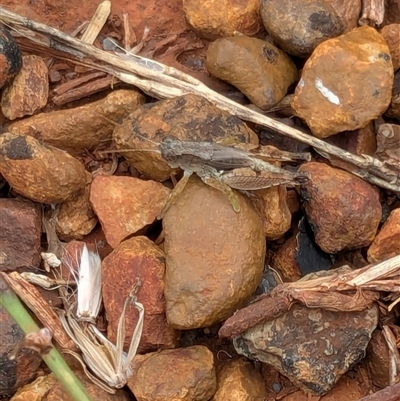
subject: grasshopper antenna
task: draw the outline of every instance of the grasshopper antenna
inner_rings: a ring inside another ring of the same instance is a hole
[[[102,118],[108,122],[115,126],[121,126],[122,124],[123,123],[119,123],[103,115],[101,115],[101,119]]]
[[[120,153],[139,152],[157,152],[159,153],[161,151],[154,149],[123,149],[117,150],[119,149],[114,149],[112,150],[108,150],[100,151],[96,152],[99,154],[103,154]]]

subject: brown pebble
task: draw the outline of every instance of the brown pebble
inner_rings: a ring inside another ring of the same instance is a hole
[[[1,107],[4,115],[10,120],[12,120],[33,114],[44,107],[47,103],[49,90],[48,71],[46,64],[41,57],[33,55],[23,56],[23,66],[10,85],[5,88],[1,95]]]
[[[370,245],[375,237],[382,215],[382,211],[380,203],[378,190],[365,181],[345,171],[333,168],[323,163],[311,162],[302,165],[298,171],[310,172],[311,176],[310,181],[303,185],[300,190],[306,215],[315,235],[315,241],[320,248],[328,253],[336,253],[345,249],[354,249]]]

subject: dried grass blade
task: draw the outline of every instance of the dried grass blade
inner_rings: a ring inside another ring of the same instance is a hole
[[[111,394],[115,394],[116,390],[113,388],[107,385],[90,372],[82,358],[78,353],[68,350],[64,350],[61,352],[72,355],[81,365],[86,375],[92,382],[105,391]]]
[[[115,377],[115,369],[113,364],[108,355],[104,351],[104,347],[96,343],[89,339],[87,333],[84,333],[81,327],[70,314],[60,310],[59,313],[60,320],[64,328],[70,337],[81,350],[85,364],[89,367],[98,378],[112,388],[115,387],[116,382]]]
[[[83,65],[89,65],[96,69],[106,71],[118,77],[122,80],[138,87],[153,96],[169,98],[189,93],[193,93],[204,97],[213,102],[220,108],[228,111],[234,115],[245,120],[268,127],[282,134],[312,146],[317,149],[340,158],[370,172],[365,179],[372,183],[399,193],[400,189],[400,177],[393,182],[393,171],[387,166],[376,167],[375,162],[360,156],[354,155],[339,148],[277,121],[267,117],[218,94],[199,81],[180,71],[157,62],[136,55],[128,57],[112,55],[69,36],[56,29],[20,16],[4,8],[0,8],[0,20],[18,32],[21,25],[30,30],[39,32],[51,38],[48,44],[49,47],[58,48],[60,52],[71,54],[75,61]],[[364,175],[359,170],[355,175]],[[100,59],[104,63],[99,63]]]
[[[373,266],[372,266],[367,270],[353,279],[346,283],[350,286],[361,286],[371,281],[380,279],[386,277],[393,274],[400,269],[400,255],[398,255]]]
[[[128,377],[130,374],[130,366],[133,359],[136,354],[140,341],[143,329],[144,309],[143,305],[137,301],[136,294],[138,288],[141,284],[138,280],[136,284],[129,296],[125,301],[122,313],[119,320],[118,325],[116,349],[117,351],[117,372],[119,371]],[[131,304],[139,311],[139,317],[135,329],[132,335],[128,353],[125,360],[122,359],[125,336],[125,321],[127,308]]]
[[[77,296],[78,300],[77,312],[76,314],[79,321],[86,321],[95,323],[100,307],[102,299],[101,288],[101,260],[98,254],[89,251],[85,244],[82,250],[79,272]]]

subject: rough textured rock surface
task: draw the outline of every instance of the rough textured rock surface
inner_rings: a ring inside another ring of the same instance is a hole
[[[385,3],[385,13],[383,25],[386,25],[394,23],[400,23],[400,1],[398,0],[387,0]]]
[[[118,149],[130,150],[136,148],[135,152],[124,152],[124,157],[129,161],[130,165],[149,178],[156,181],[164,181],[177,171],[169,167],[160,154],[157,144],[168,136],[187,141],[204,141],[213,142],[236,138],[240,142],[246,143],[250,142],[258,145],[258,137],[243,121],[227,112],[221,110],[202,97],[190,94],[149,104],[143,105],[134,112],[119,126],[114,129],[113,137]],[[140,153],[140,149],[146,150]],[[156,152],[148,152],[152,149]]]
[[[211,401],[259,401],[265,399],[267,395],[265,384],[263,378],[259,372],[255,370],[254,366],[250,362],[243,359],[238,359],[236,360],[232,360],[225,364],[221,365],[217,371],[217,391]]]
[[[72,280],[74,274],[79,272],[79,266],[81,258],[82,250],[86,242],[73,240],[67,243],[64,248],[60,259],[61,261],[61,275],[63,279],[68,280]]]
[[[253,204],[263,221],[264,234],[268,240],[275,240],[281,237],[289,230],[292,216],[287,203],[287,190],[283,185],[257,191],[253,191],[255,197],[250,198]]]
[[[96,226],[92,232],[84,237],[84,241],[88,244],[93,244],[97,249],[99,253],[102,260],[111,253],[113,249],[107,242],[104,234],[102,230],[100,225]]]
[[[32,136],[48,144],[67,151],[74,155],[81,154],[85,149],[89,150],[93,150],[98,147],[100,142],[110,141],[112,137],[112,133],[115,127],[112,121],[118,124],[144,102],[144,96],[136,90],[121,90],[113,91],[103,99],[74,108],[47,112],[30,117],[13,123],[8,126],[9,131],[18,134]],[[111,122],[106,119],[112,120]]]
[[[392,92],[392,97],[390,105],[388,109],[385,114],[387,116],[395,119],[400,122],[400,70],[398,70],[395,75],[393,87]]]
[[[370,370],[372,380],[374,385],[380,388],[385,388],[390,385],[389,381],[390,373],[390,358],[388,346],[383,334],[381,330],[378,329],[373,332],[371,340],[368,345],[367,350],[367,363]]]
[[[369,391],[368,386],[363,385],[363,378],[358,377],[354,377],[354,373],[353,375],[347,375],[343,376],[327,394],[321,397],[310,397],[310,395],[300,390],[283,397],[280,401],[309,401],[315,399],[319,401],[359,401],[363,397],[368,395]]]
[[[271,252],[271,259],[270,263],[271,267],[275,269],[279,274],[284,282],[293,282],[299,280],[302,276],[299,266],[296,260],[297,250],[298,252],[297,233],[297,229],[285,242],[279,245],[278,248]]]
[[[86,375],[81,371],[74,370],[74,373],[78,378],[87,390],[88,393],[92,400],[111,401],[129,401],[131,397],[128,392],[122,389],[121,390],[117,390],[115,394],[111,394],[103,390],[98,386],[88,379]],[[65,393],[65,391],[59,381],[56,381],[53,387],[52,387],[44,401],[71,401],[70,396]]]
[[[377,149],[375,153],[375,157],[387,163],[391,164],[400,168],[400,125],[390,124],[383,124],[378,127],[377,133]]]
[[[88,180],[83,164],[66,152],[43,143],[30,136],[19,135],[10,133],[6,133],[0,136],[0,172],[13,189],[18,193],[34,201],[47,204],[55,204],[60,203],[72,197],[78,192],[83,189]]]
[[[328,253],[336,253],[345,249],[354,249],[370,245],[375,237],[377,229],[382,217],[382,211],[377,190],[365,181],[345,171],[333,168],[323,163],[311,162],[302,165],[298,171],[308,171],[311,175],[310,181],[303,185],[300,191],[304,201],[303,205],[309,222],[315,235],[315,241],[322,250]]]
[[[60,206],[59,212],[57,216],[56,229],[57,234],[60,240],[65,241],[76,239],[81,239],[92,231],[96,225],[98,221],[89,201],[90,190],[90,186],[86,186],[83,190],[70,199],[62,203]]]
[[[252,103],[263,110],[267,110],[276,105],[285,96],[290,85],[296,81],[297,77],[297,71],[296,67],[292,61],[285,53],[266,41],[256,38],[244,36],[236,36],[219,39],[211,43],[207,50],[206,66],[209,72],[214,76],[228,82],[238,88],[241,92],[247,96]]]
[[[233,36],[236,31],[246,35],[253,35],[260,31],[262,27],[262,23],[259,11],[259,0],[222,0],[207,0],[200,3],[195,0],[183,0],[183,10],[187,21],[190,26],[198,35],[212,40],[221,37]]]
[[[14,38],[4,25],[0,25],[0,42],[1,46],[0,57],[0,89],[6,84],[19,72],[22,67],[22,56],[19,48]]]
[[[169,209],[163,221],[165,237],[164,247],[166,258],[165,294],[167,305],[167,316],[169,324],[178,329],[190,329],[209,326],[230,316],[254,292],[262,277],[266,247],[262,224],[251,204],[243,195],[237,193],[241,209],[240,213],[235,213],[227,196],[203,183],[196,177],[192,177],[181,195]]]
[[[23,66],[10,85],[5,88],[1,95],[1,108],[3,113],[8,119],[13,120],[27,115],[31,115],[45,106],[47,102],[49,90],[48,71],[46,64],[41,57],[33,55],[23,56]]]
[[[213,354],[204,346],[197,345],[190,347],[173,350],[164,350],[160,352],[136,356],[133,363],[133,374],[128,380],[128,386],[133,393],[138,401],[163,401],[167,400],[182,401],[208,401],[214,394],[216,390],[216,377]],[[165,367],[172,367],[169,369]]]
[[[398,70],[400,67],[400,24],[391,24],[383,27],[380,32],[388,44],[391,54],[394,71]]]
[[[337,38],[328,40],[318,46],[305,64],[300,81],[296,88],[292,102],[292,106],[297,116],[305,120],[315,136],[325,138],[343,131],[361,128],[379,116],[386,110],[390,103],[393,80],[393,67],[388,46],[382,36],[374,28],[363,26]]]
[[[346,131],[332,136],[326,139],[327,142],[337,146],[351,153],[358,155],[368,155],[373,156],[376,151],[377,147],[377,142],[374,124],[371,122],[364,127],[353,131]]]
[[[46,396],[50,389],[54,386],[57,381],[56,377],[52,374],[45,376],[40,376],[34,381],[30,383],[19,389],[10,401],[44,401]]]
[[[33,380],[36,377],[38,368],[42,362],[40,355],[32,350],[27,349],[23,349],[19,352],[14,361],[9,360],[8,356],[15,348],[18,342],[24,338],[24,334],[16,323],[4,309],[0,307],[0,392],[0,398],[6,399],[17,391],[16,390]]]
[[[41,211],[39,206],[29,201],[22,199],[12,199],[0,198],[0,271],[12,271],[24,266],[31,268],[38,267],[40,263],[41,229]]]
[[[362,0],[350,0],[346,1],[340,0],[328,0],[327,2],[332,6],[339,17],[343,25],[343,33],[346,33],[357,27],[358,27],[358,23],[360,16],[362,5]]]
[[[376,305],[367,310],[360,312],[337,313],[320,309],[311,309],[295,304],[287,313],[279,317],[251,328],[244,333],[234,338],[234,345],[237,352],[249,358],[258,360],[271,365],[307,393],[318,395],[326,394],[346,371],[364,358],[366,348],[373,332],[377,326],[379,313]]]
[[[400,208],[398,208],[393,210],[372,243],[368,250],[368,260],[370,263],[379,262],[390,258],[400,254]]]
[[[291,54],[301,57],[307,57],[316,47],[320,43],[330,38],[338,36],[342,34],[344,30],[344,26],[340,18],[333,7],[327,1],[317,0],[302,0],[294,2],[289,0],[261,0],[261,15],[264,26],[275,42],[284,50]]]
[[[90,194],[90,201],[97,216],[98,216],[108,243],[114,248],[125,238],[146,228],[153,223],[163,207],[170,192],[170,190],[158,182],[141,180],[133,177],[119,176],[104,176],[98,175],[94,179],[91,185]]]
[[[118,323],[125,300],[135,284],[137,277],[141,280],[142,285],[137,294],[138,301],[142,303],[145,310],[143,331],[138,352],[144,352],[161,348],[173,348],[176,344],[176,333],[167,325],[165,311],[164,285],[165,263],[164,253],[151,241],[147,237],[139,236],[127,240],[122,243],[108,256],[103,260],[102,267],[102,288],[104,305],[108,321],[107,335],[111,342],[115,342]],[[126,322],[126,329],[125,350],[129,345],[131,336],[137,324],[138,312],[128,311]]]

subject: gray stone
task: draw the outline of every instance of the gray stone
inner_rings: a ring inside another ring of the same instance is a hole
[[[359,312],[333,312],[318,308],[312,309],[299,305],[294,305],[289,312],[274,319],[260,324],[234,338],[234,346],[238,353],[271,365],[307,393],[318,395],[326,394],[347,370],[364,358],[367,346],[378,323],[378,308],[375,304],[370,309]]]

